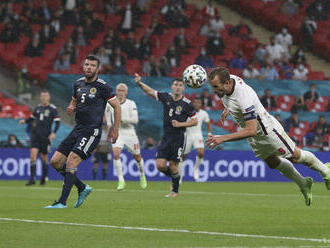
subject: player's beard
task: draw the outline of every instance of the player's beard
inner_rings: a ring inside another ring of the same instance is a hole
[[[89,76],[86,72],[85,74],[85,77],[89,80],[93,78],[96,74],[96,72],[93,73],[92,72]]]

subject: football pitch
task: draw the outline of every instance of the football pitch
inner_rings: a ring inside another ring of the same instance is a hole
[[[135,247],[162,247],[166,248],[189,247],[330,247],[330,191],[326,191],[324,184],[318,183],[313,186],[313,201],[311,207],[306,207],[302,196],[294,183],[236,183],[232,182],[202,183],[184,182],[181,186],[181,195],[177,198],[164,198],[169,190],[169,182],[149,182],[147,190],[140,190],[138,182],[128,182],[126,191],[116,192],[116,182],[88,181],[94,190],[83,206],[77,209],[72,208],[78,194],[74,188],[69,199],[67,209],[43,209],[60,195],[62,182],[58,181],[49,182],[45,187],[41,186],[26,187],[23,181],[0,181],[0,247]]]

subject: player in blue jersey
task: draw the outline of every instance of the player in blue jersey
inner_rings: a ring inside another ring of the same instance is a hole
[[[156,162],[157,169],[172,179],[172,190],[166,197],[178,197],[180,176],[178,172],[178,165],[182,158],[185,146],[185,135],[186,127],[194,126],[198,123],[195,110],[190,100],[183,96],[184,86],[182,79],[174,79],[172,83],[172,93],[158,92],[142,82],[141,77],[137,74],[135,74],[135,80],[138,85],[145,93],[159,101],[163,104],[163,119],[164,135],[160,144],[157,149]],[[167,166],[167,162],[169,162],[169,167]],[[191,120],[187,121],[188,117]]]
[[[73,87],[73,94],[71,102],[67,108],[67,112],[70,116],[75,111],[76,126],[64,141],[60,145],[51,160],[51,165],[60,173],[64,176],[64,182],[61,197],[52,205],[45,208],[66,208],[66,201],[74,184],[78,190],[78,199],[74,206],[76,208],[82,205],[85,199],[92,191],[91,187],[82,183],[76,175],[78,165],[84,160],[88,158],[96,147],[100,140],[103,117],[107,101],[114,109],[114,123],[113,127],[109,132],[109,138],[111,138],[113,143],[117,141],[120,121],[121,111],[120,105],[116,98],[111,87],[104,81],[98,78],[99,67],[100,61],[95,55],[88,55],[85,60],[83,65],[84,77],[77,80]]]
[[[50,94],[46,91],[41,91],[40,98],[41,102],[35,109],[29,118],[24,120],[20,120],[20,125],[27,124],[31,124],[30,166],[30,178],[26,185],[26,186],[30,186],[35,184],[36,171],[36,165],[37,159],[39,152],[42,162],[42,176],[40,181],[40,185],[45,185],[48,173],[48,155],[51,141],[56,137],[56,133],[60,125],[60,118],[57,111],[56,106],[50,103]],[[54,129],[52,131],[52,124],[55,123]]]

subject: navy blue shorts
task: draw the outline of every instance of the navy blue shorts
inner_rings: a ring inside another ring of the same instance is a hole
[[[157,153],[156,158],[159,159],[166,159],[167,161],[171,161],[178,162],[182,161],[182,156],[184,152],[185,140],[185,134],[183,133],[179,135],[165,135],[162,139],[161,143],[157,148]]]
[[[84,160],[91,156],[92,153],[98,144],[100,140],[101,136],[101,129],[99,128],[92,128],[79,126],[75,126],[71,133],[68,135],[66,139],[62,141],[57,150],[59,152],[65,155],[66,156],[68,156],[71,151],[77,154]]]
[[[44,137],[36,135],[32,135],[31,138],[31,148],[36,148],[38,149],[40,153],[44,154],[48,154],[50,151],[50,142],[48,138],[49,137]]]

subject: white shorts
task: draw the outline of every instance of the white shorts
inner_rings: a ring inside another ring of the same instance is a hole
[[[186,143],[185,147],[184,154],[188,154],[191,150],[200,148],[204,148],[204,140],[202,134],[186,134]]]
[[[138,138],[135,133],[130,133],[132,134],[119,134],[119,136],[115,144],[112,145],[113,148],[118,148],[122,149],[125,147],[131,154],[135,155],[139,155],[140,153],[140,147]]]
[[[291,157],[295,149],[296,145],[292,139],[287,135],[283,128],[281,124],[276,121],[273,125],[267,127],[267,135],[259,135],[252,138],[247,139],[256,157],[264,160],[272,155],[277,155],[281,157],[287,158]]]

